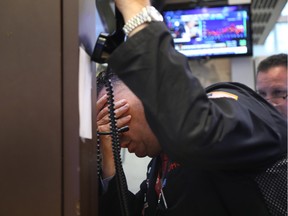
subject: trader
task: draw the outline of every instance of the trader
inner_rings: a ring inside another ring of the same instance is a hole
[[[174,49],[171,35],[157,13],[146,0],[117,0],[116,4],[123,15],[126,23],[124,28],[129,39],[115,50],[109,59],[109,66],[122,80],[114,80],[117,118],[120,126],[128,125],[131,129],[121,135],[121,146],[141,157],[148,155],[153,158],[147,170],[147,179],[141,184],[140,191],[135,195],[130,193],[128,199],[130,215],[191,215],[202,216],[221,215],[250,216],[287,215],[287,169],[286,156],[287,152],[285,122],[281,116],[269,103],[246,86],[236,83],[222,83],[213,85],[204,90],[191,72],[186,58]],[[115,182],[110,139],[101,135],[101,144],[103,152],[103,173],[104,185],[108,184],[101,197],[100,211],[103,216],[119,215],[118,191]],[[109,123],[107,119],[108,110],[106,104],[105,90],[101,89],[97,106],[100,110],[97,118],[98,130],[108,131]],[[135,16],[144,22],[135,24]]]
[[[288,105],[287,96],[287,54],[282,53],[280,54],[272,55],[260,62],[257,68],[256,87],[257,92],[263,97],[267,100],[281,112],[286,119],[288,118],[287,113],[287,109]]]

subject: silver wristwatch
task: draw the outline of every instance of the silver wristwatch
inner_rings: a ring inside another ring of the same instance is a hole
[[[123,30],[126,35],[129,35],[130,32],[139,26],[145,23],[149,23],[155,21],[163,21],[163,18],[161,14],[152,6],[146,6],[136,15],[133,17],[124,25]]]

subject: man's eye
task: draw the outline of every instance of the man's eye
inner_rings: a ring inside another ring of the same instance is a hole
[[[283,90],[275,90],[274,92],[273,90],[272,97],[277,98],[279,98],[285,96],[287,93],[287,91]]]

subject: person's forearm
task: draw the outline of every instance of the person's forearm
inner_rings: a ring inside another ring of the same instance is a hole
[[[110,156],[107,160],[105,156],[104,155],[102,162],[102,178],[105,179],[115,175],[115,168],[114,161],[113,159],[112,161]]]

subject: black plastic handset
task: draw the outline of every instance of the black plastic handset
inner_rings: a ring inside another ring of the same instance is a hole
[[[114,50],[124,41],[125,37],[125,35],[122,29],[124,25],[124,20],[122,15],[116,7],[115,9],[116,27],[115,31],[111,34],[107,33],[101,33],[98,38],[96,42],[92,56],[92,60],[98,63],[105,63],[107,62],[109,57]]]
[[[115,30],[112,34],[108,33],[101,33],[98,38],[96,42],[92,56],[92,60],[98,63],[107,63],[108,59],[111,54],[125,39],[125,35],[123,29],[122,31],[124,24],[124,20],[122,15],[117,8],[116,6],[115,8],[115,12],[116,26]],[[160,11],[161,11],[166,1],[167,0],[151,0],[151,4]],[[104,7],[103,2],[103,0],[97,0],[96,0],[96,4],[98,1],[100,6]],[[111,17],[107,18],[111,20]],[[104,1],[108,1],[109,0],[104,0]]]

